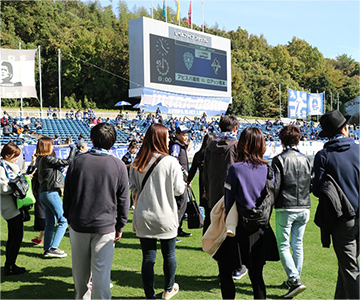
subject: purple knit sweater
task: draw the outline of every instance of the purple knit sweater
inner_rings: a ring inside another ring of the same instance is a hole
[[[239,204],[248,209],[254,208],[256,206],[256,202],[261,196],[261,192],[264,188],[266,183],[267,175],[267,165],[255,165],[248,163],[242,162],[238,162],[230,166],[227,177],[225,183],[225,204],[226,214],[228,213],[232,206],[236,200]]]

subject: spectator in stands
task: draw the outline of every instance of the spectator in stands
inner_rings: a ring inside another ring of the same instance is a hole
[[[305,228],[310,216],[310,198],[311,164],[308,158],[304,155],[300,153],[296,147],[299,143],[301,133],[299,128],[294,125],[288,125],[283,128],[280,133],[280,137],[281,143],[284,149],[282,153],[273,158],[272,162],[275,178],[275,201],[276,223],[276,238],[282,264],[287,276],[286,285],[290,288],[283,298],[292,298],[306,289],[300,279],[303,262],[303,239]]]
[[[226,115],[221,118],[219,125],[221,130],[221,134],[217,139],[213,140],[205,150],[204,161],[204,183],[206,198],[210,211],[224,194],[224,185],[229,167],[235,162],[237,155],[237,145],[238,141],[236,137],[239,123],[235,116]],[[240,279],[248,273],[245,267],[240,270],[233,270],[233,279]],[[206,224],[210,224],[210,220],[206,220]],[[211,218],[208,214],[205,218]],[[203,229],[206,231],[207,228]]]
[[[55,134],[53,140],[53,145],[60,145],[60,140],[59,135]]]
[[[1,127],[3,127],[10,124],[9,121],[8,116],[6,112],[7,111],[4,111],[4,115],[1,119]]]
[[[218,255],[219,265],[219,272],[221,291],[223,299],[235,299],[235,286],[232,277],[233,268],[240,268],[244,264],[249,270],[249,276],[254,295],[254,299],[266,299],[266,289],[263,277],[263,268],[267,260],[274,261],[280,260],[276,244],[275,236],[270,225],[265,228],[260,228],[253,232],[247,231],[240,219],[237,225],[235,238],[229,238],[223,243],[221,251]],[[267,167],[267,162],[263,157],[266,150],[266,144],[263,137],[263,133],[257,128],[253,127],[247,127],[241,133],[237,148],[237,153],[236,162],[230,166],[225,183],[225,212],[228,214],[233,205],[251,209],[256,207],[256,200],[260,199],[266,184],[267,180],[273,177],[271,169]]]
[[[38,170],[39,188],[39,197],[44,207],[45,213],[44,253],[44,257],[53,257],[58,258],[67,257],[66,253],[58,248],[67,228],[67,221],[63,215],[63,210],[62,201],[60,197],[60,189],[64,188],[64,179],[61,172],[61,168],[70,164],[75,155],[75,148],[71,148],[70,154],[67,159],[57,159],[53,147],[54,143],[52,139],[48,137],[40,137],[36,147],[36,156],[39,157],[35,166]]]
[[[125,120],[129,120],[129,115],[127,111],[125,114]]]
[[[49,119],[52,115],[52,108],[50,105],[47,110],[47,116]]]
[[[25,273],[26,269],[22,267],[18,267],[15,263],[18,255],[23,237],[23,224],[22,213],[17,208],[12,194],[14,192],[12,188],[9,184],[9,180],[14,178],[21,172],[16,162],[21,152],[20,148],[12,141],[3,146],[1,153],[1,158],[2,156],[0,171],[0,183],[1,215],[6,220],[8,229],[8,237],[6,243],[5,264],[4,269],[5,275],[16,275]]]
[[[75,114],[75,119],[77,120],[81,120],[81,112],[79,109]]]
[[[73,119],[74,117],[74,111],[73,107],[71,107],[70,114],[70,118]]]
[[[144,291],[147,299],[156,299],[154,287],[154,266],[156,257],[157,239],[160,239],[160,243],[163,257],[164,283],[164,290],[162,294],[162,299],[169,299],[179,291],[179,285],[175,283],[176,261],[175,247],[178,225],[178,208],[174,197],[183,194],[186,187],[180,165],[176,159],[168,155],[168,131],[165,126],[158,124],[153,124],[147,131],[142,145],[130,170],[130,187],[136,200],[136,206],[133,217],[133,225],[137,235],[140,239],[143,256],[142,269],[141,269]],[[156,160],[158,163],[151,173],[143,188],[142,183],[146,173],[151,167]],[[161,161],[158,160],[160,156]]]
[[[16,118],[13,122],[12,129],[13,129],[13,133],[16,134],[21,134],[24,130],[25,129],[21,126],[20,125],[17,119]]]
[[[53,119],[58,119],[59,117],[59,111],[57,107],[56,106],[53,110],[52,115]]]
[[[181,125],[177,127],[175,137],[170,137],[170,141],[169,146],[170,155],[176,158],[181,166],[184,173],[184,181],[187,182],[187,178],[189,169],[189,165],[187,153],[188,141],[189,130],[185,125]],[[186,211],[187,205],[187,193],[186,191],[181,195],[176,197],[176,201],[178,205],[179,223],[178,233],[178,237],[189,237],[193,234],[183,231],[182,226],[182,222]]]
[[[30,130],[31,122],[30,117],[26,117],[24,121],[23,120],[23,125],[24,129],[28,130],[29,132]]]
[[[75,287],[75,299],[89,298],[94,299],[111,299],[110,282],[111,267],[114,253],[115,243],[120,239],[128,217],[128,207],[129,191],[128,177],[125,165],[116,157],[112,154],[111,149],[116,140],[116,132],[113,126],[106,123],[101,123],[92,128],[90,135],[94,147],[86,153],[76,157],[69,167],[65,180],[64,213],[70,224],[70,237],[72,256],[72,270]],[[87,284],[92,276],[92,284],[91,295],[89,295]]]
[[[79,140],[77,144],[77,148],[76,155],[80,154],[85,153],[88,151],[88,143],[86,141],[82,140]]]
[[[160,107],[157,107],[156,111],[156,115],[159,115],[157,116],[161,115],[161,112]]]
[[[199,185],[200,205],[205,209],[205,215],[210,217],[210,210],[207,203],[206,198],[204,184],[204,178],[203,180],[204,175],[203,170],[205,150],[207,146],[211,143],[211,141],[215,139],[215,135],[211,134],[205,135],[201,147],[199,151],[195,153],[188,176],[187,181],[189,185],[191,183],[198,169],[199,171]],[[206,230],[210,224],[204,224],[203,232],[204,234]],[[210,218],[208,217],[204,221],[210,223]]]
[[[37,118],[35,122],[34,123],[35,129],[37,130],[41,130],[42,128],[42,121],[41,123],[40,118]]]
[[[84,138],[83,134],[80,133],[77,139],[76,144],[80,141],[85,139]]]

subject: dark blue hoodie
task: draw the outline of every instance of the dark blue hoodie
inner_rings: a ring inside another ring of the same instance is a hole
[[[359,216],[359,187],[360,145],[355,143],[353,139],[348,137],[340,136],[340,138],[331,140],[325,144],[323,149],[316,154],[314,162],[314,166],[315,176],[313,182],[313,194],[319,197],[319,192],[323,179],[323,175],[327,173],[332,176],[339,185],[343,191]]]

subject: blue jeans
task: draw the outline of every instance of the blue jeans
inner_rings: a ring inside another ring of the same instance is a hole
[[[66,219],[63,215],[63,204],[58,192],[56,191],[48,191],[42,192],[39,196],[40,200],[44,207],[45,215],[44,245],[45,252],[51,248],[58,248],[59,245],[62,239],[65,234],[68,224]],[[56,228],[57,222],[58,226]]]
[[[140,238],[140,241],[143,254],[142,271],[141,270],[142,275],[143,285],[145,293],[146,299],[156,299],[156,295],[154,289],[154,266],[156,258],[157,243],[157,239],[144,238]],[[175,251],[176,237],[175,237],[171,239],[160,239],[161,246],[161,250],[163,257],[163,270],[165,279],[164,290],[171,291],[173,287],[175,281],[176,263],[177,265]]]
[[[289,211],[281,210],[283,211],[276,210],[276,238],[281,262],[289,280],[299,279],[301,274],[303,262],[303,239],[305,228],[310,216],[310,212],[308,208],[300,211]],[[290,246],[293,253],[291,256]]]

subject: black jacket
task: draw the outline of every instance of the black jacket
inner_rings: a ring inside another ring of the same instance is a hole
[[[283,208],[287,209],[296,208],[310,208],[311,166],[311,164],[308,158],[295,149],[291,148],[282,152],[282,153],[273,158],[272,163],[272,167],[274,171],[275,179],[275,208]]]
[[[238,139],[233,138],[229,137],[223,137],[212,141],[206,149],[205,151],[204,164],[204,184],[208,205],[211,210],[224,194],[224,185],[228,170],[231,165],[235,163],[237,152],[237,147]]]
[[[72,160],[75,156],[76,148],[71,148],[69,156],[67,159],[60,159],[50,155],[37,158],[35,167],[36,166],[38,170],[39,189],[39,193],[47,191],[57,190],[64,187],[64,178],[61,172],[61,168],[69,165]]]
[[[330,236],[331,232],[337,221],[341,221],[342,220],[346,221],[351,219],[355,217],[356,213],[353,207],[346,196],[342,190],[333,178],[329,174],[325,174],[323,183],[319,190],[319,203],[316,212],[314,221],[317,226],[321,228],[321,239],[323,247],[330,247]]]

